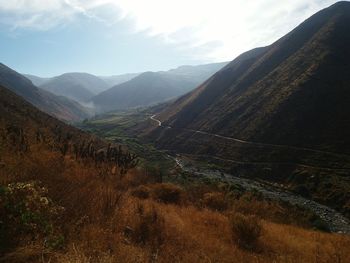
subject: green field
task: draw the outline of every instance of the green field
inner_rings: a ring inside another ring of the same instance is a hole
[[[141,165],[147,167],[151,167],[160,171],[165,175],[169,173],[169,170],[174,167],[174,161],[168,157],[165,153],[156,149],[151,143],[147,143],[141,140],[131,129],[142,122],[147,120],[153,114],[145,110],[139,110],[135,109],[135,110],[113,112],[98,116],[90,120],[86,120],[78,125],[79,128],[115,143],[123,145],[138,155],[141,161]]]

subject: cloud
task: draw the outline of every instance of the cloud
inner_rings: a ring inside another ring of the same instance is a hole
[[[197,56],[204,60],[212,61],[229,60],[247,50],[259,46],[267,45],[288,32],[313,13],[337,1],[334,0],[293,0],[289,1],[267,0],[218,0],[214,1],[192,0],[150,0],[144,1],[134,0],[5,0],[0,0],[0,23],[9,26],[13,29],[20,28],[26,28],[38,30],[49,30],[57,26],[69,24],[83,16],[95,20],[108,26],[112,26],[122,20],[132,21],[133,27],[131,33],[143,33],[151,37],[158,36],[167,44],[173,45],[180,49],[191,50],[193,56]]]
[[[192,0],[179,0],[175,1],[153,0],[144,1],[130,0],[118,0],[118,6],[122,11],[123,17],[130,17],[135,20],[135,31],[147,30],[149,35],[161,35],[167,43],[176,43],[180,47],[195,50],[194,54],[199,55],[210,60],[229,60],[247,50],[259,46],[268,45],[291,30],[308,17],[319,10],[335,2],[334,0],[293,0],[289,1],[267,0],[218,0],[214,1]]]

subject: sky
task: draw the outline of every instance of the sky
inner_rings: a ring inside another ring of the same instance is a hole
[[[49,77],[68,72],[86,72],[98,75],[112,75],[135,72],[167,70],[182,65],[195,65],[215,62],[230,61],[240,54],[255,47],[269,45],[287,33],[314,13],[336,2],[335,0],[196,0],[0,0],[0,61],[19,72]]]

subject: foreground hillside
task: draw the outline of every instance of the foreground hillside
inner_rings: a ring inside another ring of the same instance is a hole
[[[5,87],[12,91],[43,111],[59,119],[70,122],[74,121],[78,121],[91,116],[90,112],[85,108],[75,101],[71,100],[67,98],[55,95],[49,92],[39,88],[33,85],[31,81],[15,71],[0,63],[0,85]]]
[[[0,87],[0,255],[0,262],[228,262],[319,262],[346,262],[350,260],[350,238],[345,235],[325,233],[311,230],[310,220],[314,215],[294,207],[264,199],[253,193],[228,190],[221,186],[198,183],[187,183],[181,186],[161,182],[162,177],[155,168],[133,168],[136,164],[133,155],[119,149],[63,123],[38,110],[5,88]],[[174,169],[173,175],[179,173]]]

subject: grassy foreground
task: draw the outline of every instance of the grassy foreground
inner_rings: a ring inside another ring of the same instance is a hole
[[[200,186],[184,189],[172,184],[157,183],[153,176],[140,169],[132,169],[122,177],[112,173],[102,173],[104,167],[98,167],[86,161],[77,161],[71,156],[62,157],[61,153],[42,150],[25,156],[9,154],[3,154],[2,162],[6,164],[6,168],[1,169],[2,197],[17,193],[14,204],[9,197],[6,204],[0,204],[14,214],[8,219],[8,214],[1,213],[2,223],[16,220],[17,224],[2,225],[2,229],[12,234],[3,236],[1,262],[350,262],[350,236],[317,232],[296,225],[304,225],[297,215],[290,214],[281,206],[248,195],[228,198],[225,193],[210,187]],[[19,212],[12,207],[22,202],[30,204],[25,210]],[[296,221],[291,224],[287,219],[294,216]],[[49,208],[43,210],[41,202]]]
[[[112,148],[109,144],[51,118],[25,104],[19,107],[7,100],[0,105],[5,105],[2,112],[18,112],[18,114],[4,114],[0,124],[0,262],[92,262],[284,262],[350,262],[350,236],[313,231],[310,226],[309,214],[278,203],[263,199],[252,193],[229,192],[218,186],[201,183],[188,183],[179,185],[161,182],[159,175],[155,170],[135,166],[133,156],[126,149]]]

